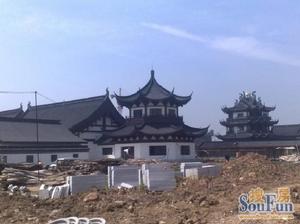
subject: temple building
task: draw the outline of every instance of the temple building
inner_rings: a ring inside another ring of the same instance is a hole
[[[152,159],[175,160],[194,159],[196,155],[195,150],[195,139],[201,137],[207,133],[207,128],[194,128],[184,124],[183,117],[179,116],[179,109],[191,100],[192,95],[184,96],[179,96],[159,85],[154,76],[154,71],[151,71],[151,77],[149,82],[137,92],[129,96],[122,96],[115,94],[114,97],[119,105],[129,109],[129,118],[125,119],[118,111],[111,101],[108,89],[105,95],[87,98],[35,106],[28,105],[27,110],[23,111],[22,105],[17,109],[0,112],[0,159],[5,162],[12,163],[31,162],[35,163],[39,161],[45,164],[50,164],[60,157],[68,158],[98,160],[107,158],[116,159]]]
[[[59,158],[68,158],[97,160],[103,158],[101,150],[95,142],[104,131],[117,129],[126,121],[119,113],[114,106],[109,97],[108,90],[105,95],[56,103],[34,106],[28,105],[28,109],[24,112],[22,107],[13,110],[9,110],[0,112],[0,158],[3,162],[12,163],[30,162],[37,163],[38,160],[44,164],[50,164],[54,162]],[[36,111],[38,119],[36,121]]]
[[[269,137],[272,131],[273,126],[278,123],[278,120],[272,120],[269,114],[271,111],[275,110],[275,107],[271,107],[265,106],[262,102],[260,98],[257,98],[255,92],[249,93],[243,92],[235,103],[233,107],[223,107],[222,111],[228,115],[227,119],[220,122],[220,124],[226,127],[226,134],[217,136],[219,138],[225,141],[233,141],[240,140],[238,141],[249,140],[260,140],[265,139]]]
[[[54,162],[59,158],[64,158],[89,159],[89,149],[86,141],[74,135],[58,121],[39,119],[40,120],[32,119],[27,119],[12,117],[0,117],[0,162],[7,163],[38,163],[38,161],[42,162],[44,165],[48,165]],[[36,127],[38,121],[38,136]]]
[[[195,128],[184,124],[183,117],[179,116],[179,108],[187,104],[191,99],[192,95],[184,96],[179,96],[174,93],[174,89],[170,91],[161,86],[155,79],[154,71],[152,70],[150,79],[146,85],[135,93],[128,96],[122,96],[115,94],[114,96],[120,106],[128,108],[129,112],[129,117],[121,127],[115,130],[104,132],[102,136],[96,141],[102,148],[102,153],[110,158],[155,159],[171,160],[194,159],[196,155],[195,152],[195,139],[201,137],[207,133],[208,128]]]
[[[105,95],[93,97],[62,102],[43,105],[39,105],[37,108],[39,119],[56,120],[60,121],[64,127],[71,131],[76,136],[88,143],[89,151],[89,159],[94,160],[101,159],[103,158],[102,153],[99,147],[96,143],[96,141],[105,131],[109,131],[117,129],[125,122],[125,120],[116,109],[110,99],[108,89]],[[30,119],[34,119],[36,108],[30,105],[23,115],[23,118]]]
[[[276,107],[265,106],[259,97],[257,99],[255,92],[249,93],[243,92],[232,107],[223,107],[222,111],[228,115],[227,119],[220,122],[226,129],[226,133],[223,135],[216,135],[222,141],[213,141],[202,143],[197,146],[197,152],[199,156],[217,157],[232,156],[252,152],[263,154],[275,158],[285,154],[298,151],[300,143],[300,124],[284,125],[277,125],[279,120],[273,120],[270,115],[270,112],[274,111]]]

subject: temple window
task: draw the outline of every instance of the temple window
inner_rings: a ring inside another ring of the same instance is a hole
[[[234,127],[234,133],[237,133],[235,134],[239,133],[244,132],[244,127],[242,126],[237,126],[239,127]]]
[[[166,147],[165,145],[161,145],[159,146],[149,146],[149,155],[152,156],[162,156],[166,155],[167,152]]]
[[[188,145],[182,145],[180,151],[181,149],[181,155],[190,155],[190,146]]]
[[[51,155],[51,162],[55,162],[57,160],[58,156],[56,155]]]
[[[133,110],[133,117],[136,118],[141,118],[143,115],[143,110],[141,109],[135,109],[137,110]]]
[[[7,163],[7,156],[2,156],[1,162],[6,163]]]
[[[113,152],[112,148],[102,148],[102,155],[112,155],[112,150]]]
[[[237,112],[233,114],[233,118],[243,118],[248,116],[248,113],[246,112]]]
[[[238,132],[239,133],[244,131],[244,127],[242,126],[237,128]]]
[[[168,109],[168,115],[171,116],[176,116],[176,109]]]
[[[162,115],[162,109],[160,108],[150,108],[150,116],[157,116]]]
[[[34,158],[33,155],[26,155],[26,162],[29,163],[33,163],[34,162]]]
[[[264,116],[268,116],[270,114],[267,112],[263,111],[262,114]]]

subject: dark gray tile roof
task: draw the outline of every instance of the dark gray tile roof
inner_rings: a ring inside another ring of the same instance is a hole
[[[290,125],[277,125],[272,128],[272,134],[274,134],[276,136],[293,137],[295,137],[300,136],[300,124],[294,124]]]
[[[90,117],[94,113],[101,107],[105,100],[109,100],[109,95],[103,95],[105,96],[100,96],[63,102],[44,105],[38,106],[38,118],[45,119],[56,120],[60,120],[62,124],[63,124],[70,129],[76,125]],[[35,107],[30,107],[25,113],[24,118],[35,118]]]
[[[38,146],[35,144],[25,144],[27,145],[21,144],[22,143],[12,145],[4,144],[0,143],[0,152],[4,154],[12,154],[10,153],[17,154],[27,154],[48,153],[71,153],[84,152],[88,152],[89,150],[88,146],[87,145],[79,144],[73,145],[75,144],[61,145],[56,145],[47,143],[47,144],[43,143],[39,143]]]
[[[15,109],[3,111],[0,111],[0,117],[5,117],[14,118],[21,117],[23,115],[24,111],[23,112],[22,108],[19,108]]]
[[[220,135],[216,136],[220,139],[225,140],[231,140],[235,141],[236,139],[236,141],[244,139],[249,139],[254,137],[254,134],[249,132],[243,132],[239,133],[232,133],[224,135]]]
[[[160,128],[156,128],[149,125],[145,125],[140,131],[141,133],[151,135],[158,135],[173,134],[182,130],[182,127],[176,126],[164,127]]]
[[[36,136],[36,124],[35,120],[19,119],[8,119],[0,118],[0,142],[36,142],[37,137]],[[75,143],[84,142],[83,140],[73,135],[66,127],[62,125],[57,122],[49,121],[38,121],[39,137],[39,142],[71,142]]]
[[[269,112],[275,110],[275,107],[269,107],[264,105],[259,97],[257,99],[255,92],[249,93],[243,92],[240,96],[238,100],[236,100],[235,105],[232,107],[223,107],[222,110],[226,113],[231,112],[246,111],[256,109]]]
[[[145,86],[135,93],[131,95],[127,96],[118,96],[116,93],[115,96],[119,104],[124,106],[128,105],[133,104],[140,99],[145,99],[158,101],[169,100],[179,105],[183,105],[190,101],[191,99],[191,95],[187,96],[179,96],[175,94],[174,95],[174,90],[170,91],[166,89],[157,82],[154,76],[154,71],[151,71],[151,77],[149,81]]]
[[[83,132],[85,133],[80,133],[80,138],[84,139],[85,140],[94,140],[100,138],[102,135],[102,133],[94,132]]]
[[[209,127],[205,128],[193,128],[183,124],[184,125],[173,125],[162,127],[155,127],[149,124],[141,125],[136,125],[128,124],[116,130],[112,131],[108,131],[103,134],[98,140],[99,143],[107,143],[107,142],[112,140],[112,138],[124,137],[145,136],[166,136],[170,135],[177,134],[181,136],[196,137],[200,137],[206,134]]]
[[[269,140],[267,141],[249,141],[229,142],[221,142],[223,141],[215,142],[209,142],[203,143],[200,147],[200,149],[205,150],[210,150],[229,149],[233,149],[231,150],[245,148],[251,149],[258,148],[266,148],[270,147],[271,148],[282,147],[286,147],[300,145],[300,140],[277,140],[279,141],[273,140]]]

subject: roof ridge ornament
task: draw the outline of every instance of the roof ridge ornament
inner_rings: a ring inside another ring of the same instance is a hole
[[[150,72],[152,80],[154,78],[155,74],[155,70],[152,68]]]

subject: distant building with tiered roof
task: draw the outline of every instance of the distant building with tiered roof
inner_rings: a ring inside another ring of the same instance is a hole
[[[226,135],[218,135],[218,137],[224,141],[233,141],[240,140],[238,141],[249,140],[260,140],[265,139],[269,137],[272,131],[273,126],[278,123],[278,120],[272,120],[269,113],[275,110],[275,107],[269,107],[264,105],[259,97],[257,99],[255,92],[248,93],[244,92],[240,94],[238,101],[236,99],[234,106],[230,107],[223,107],[222,111],[228,115],[227,119],[220,122],[220,124],[226,127]]]
[[[221,109],[229,117],[219,123],[227,129],[224,135],[220,134],[216,136],[222,141],[214,141],[206,142],[198,146],[197,149],[199,154],[211,157],[230,156],[234,156],[241,153],[254,152],[264,154],[270,157],[278,157],[291,151],[296,151],[299,149],[300,141],[300,124],[284,125],[277,125],[279,120],[273,120],[270,115],[270,112],[274,111],[275,107],[266,106],[259,97],[257,99],[256,92],[242,92],[239,97],[235,102],[234,106],[230,107],[225,106]]]

